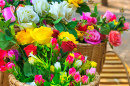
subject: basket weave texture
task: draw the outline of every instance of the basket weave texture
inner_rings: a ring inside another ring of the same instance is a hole
[[[25,83],[21,83],[20,81],[16,80],[15,76],[12,74],[10,74],[8,78],[9,78],[9,85],[12,86],[30,86],[32,85],[28,85]],[[96,72],[95,78],[93,82],[92,82],[87,85],[81,85],[84,86],[99,86],[100,78],[99,74]]]
[[[77,46],[77,51],[75,52],[79,52],[83,55],[88,57],[87,60],[91,61],[95,61],[97,64],[97,69],[96,67],[97,70],[96,71],[100,74],[102,70],[103,65],[105,60],[106,52],[106,47],[107,43],[102,43],[94,45],[89,44],[85,43],[78,43]]]

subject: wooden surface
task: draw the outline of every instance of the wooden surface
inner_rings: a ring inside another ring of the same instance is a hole
[[[106,58],[103,68],[101,75],[100,73],[101,78],[100,81],[100,85],[98,86],[129,86],[127,76],[126,71],[123,64],[122,63],[118,56],[112,53],[108,53],[106,56]]]

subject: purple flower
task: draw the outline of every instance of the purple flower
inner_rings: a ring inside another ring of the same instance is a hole
[[[16,59],[14,60],[18,61],[19,56],[20,56],[18,51],[16,50],[11,50],[14,52]]]
[[[84,38],[85,42],[92,44],[95,44],[93,45],[101,43],[100,34],[97,30],[93,29],[94,30],[88,30],[86,31],[86,35],[84,35]],[[90,36],[87,35],[88,33],[89,35]],[[86,38],[87,38],[87,39],[86,40]]]

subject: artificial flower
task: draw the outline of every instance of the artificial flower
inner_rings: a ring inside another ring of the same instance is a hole
[[[82,16],[79,18],[82,20],[87,20],[87,25],[88,25],[96,24],[97,23],[97,19],[94,17],[89,16],[92,14],[89,12],[85,13],[83,12]]]
[[[121,37],[121,33],[118,31],[112,31],[114,30],[110,31],[108,38],[109,42],[111,45],[116,47],[121,45],[122,43]]]
[[[2,14],[4,18],[6,21],[10,19],[12,20],[9,22],[14,22],[16,19],[13,12],[14,12],[14,7],[10,6],[11,7],[4,8]]]
[[[68,64],[72,64],[74,60],[74,57],[69,55],[68,55],[66,59],[66,62],[68,62]]]
[[[72,21],[76,21],[76,18],[72,18]]]
[[[20,30],[23,30],[23,29],[34,29],[34,27],[32,23],[21,23],[20,25],[22,26],[22,27],[20,27]],[[23,27],[24,27],[24,28]]]
[[[75,47],[76,49],[76,44],[75,44],[71,41],[66,41],[68,42],[63,41],[61,47],[63,50],[63,52],[71,52]]]
[[[73,4],[77,7],[78,7],[80,6],[78,5],[83,3],[83,0],[69,0],[67,1],[71,4]]]
[[[0,59],[2,59],[7,56],[7,51],[5,50],[1,50],[0,48]]]
[[[51,80],[52,82],[53,77],[54,79],[54,74],[51,74],[50,82]]]
[[[97,67],[97,63],[93,61],[91,61],[91,67],[96,68]]]
[[[31,35],[32,29],[25,29],[27,30],[23,30],[17,33],[16,38],[19,44],[24,45],[33,43],[34,41]]]
[[[76,11],[76,7],[72,4],[70,4],[66,1],[64,1],[59,3],[57,2],[52,2],[52,5],[50,5],[50,11],[48,12],[50,12],[52,17],[57,20],[57,18],[58,20],[61,16],[63,21],[67,21],[67,22],[71,21],[74,16]],[[59,8],[60,8],[60,9],[59,10]]]
[[[63,41],[71,41],[76,44],[79,42],[77,41],[76,40],[76,39],[73,34],[71,34],[68,32],[61,32],[58,37],[60,39]]]
[[[7,71],[7,68],[5,66],[1,66],[0,69],[1,72],[3,72]]]
[[[83,39],[84,33],[79,31],[76,29],[75,29],[77,33],[79,39],[82,41],[84,38]]]
[[[45,81],[42,77],[42,75],[35,75],[34,79],[36,84],[36,85],[41,86],[43,86]]]
[[[90,72],[91,75],[96,73],[96,68],[92,68],[90,70],[88,69],[86,70],[86,74],[87,76]]]
[[[83,84],[87,84],[88,80],[88,76],[84,75],[83,74],[82,79]]]
[[[60,62],[57,62],[54,64],[55,70],[57,73],[61,71],[61,67]]]
[[[107,37],[108,36],[100,33],[100,40],[102,40],[102,41],[106,39]]]
[[[83,31],[85,32],[87,28],[87,24],[82,24],[81,22],[78,26],[78,29],[76,30]]]
[[[16,59],[14,60],[18,61],[20,55],[19,54],[18,50],[12,49],[14,50],[12,50],[14,54]]]
[[[74,79],[77,83],[81,81],[81,74],[80,76],[79,72],[76,72],[74,76]]]
[[[57,39],[56,38],[52,38],[51,40],[51,44],[54,45],[58,44],[57,43]]]
[[[35,41],[40,44],[44,44],[43,45],[50,43],[50,42],[52,38],[53,30],[52,32],[51,28],[41,26],[40,28],[35,28],[33,32],[32,31],[32,36],[34,40]]]
[[[16,59],[15,55],[13,51],[14,50],[10,50],[9,52],[8,50],[8,56],[10,59],[12,61]]]
[[[29,57],[30,53],[34,53],[32,54],[35,55],[37,54],[37,46],[35,46],[32,44],[27,46],[24,48],[24,50],[25,52],[28,57]]]
[[[59,31],[54,29],[53,32],[52,36],[53,38],[57,38],[59,34]]]
[[[92,44],[95,44],[93,45],[101,43],[100,37],[100,33],[96,30],[94,29],[92,30],[88,30],[86,31],[86,35],[84,37],[85,42]],[[90,36],[87,35],[88,33],[89,35]]]
[[[116,20],[116,16],[111,12],[107,10],[105,14],[104,13],[103,18],[106,18],[106,22],[107,22],[111,21]]]
[[[77,68],[78,68],[82,65],[82,61],[80,60],[76,60],[74,64],[74,67]]]
[[[130,29],[129,22],[125,22],[124,25],[123,29],[126,30]]]
[[[37,60],[33,57],[29,57],[28,60],[29,63],[33,65],[36,61]]]
[[[39,20],[39,16],[33,11],[33,6],[27,6],[23,7],[19,7],[17,11],[18,22],[20,23],[24,23],[22,22],[27,23],[34,22],[36,25],[38,23],[40,19]]]
[[[0,67],[6,64],[6,62],[2,59],[0,59]]]
[[[5,66],[8,70],[13,69],[11,68],[15,67],[15,64],[11,62],[8,62]]]
[[[84,64],[85,62],[86,61],[84,56],[82,55],[81,54],[79,58]]]
[[[88,25],[87,30],[93,30],[94,28],[94,26],[92,25],[90,26],[89,27]]]
[[[73,67],[69,69],[69,75],[75,76],[73,75],[76,73],[76,69]]]
[[[49,4],[47,0],[32,0],[32,3],[34,7],[34,10],[42,17],[44,17],[47,13],[48,15],[49,8]]]
[[[0,0],[0,7],[3,9],[5,5],[6,4],[4,0]]]
[[[52,64],[50,67],[50,71],[53,72],[54,72],[54,66]]]
[[[79,56],[82,54],[77,52],[75,54],[74,52],[74,57],[77,59],[79,59]]]

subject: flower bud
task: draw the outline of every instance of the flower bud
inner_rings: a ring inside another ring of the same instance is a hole
[[[57,73],[61,71],[61,67],[60,62],[57,62],[54,64],[55,70]]]

